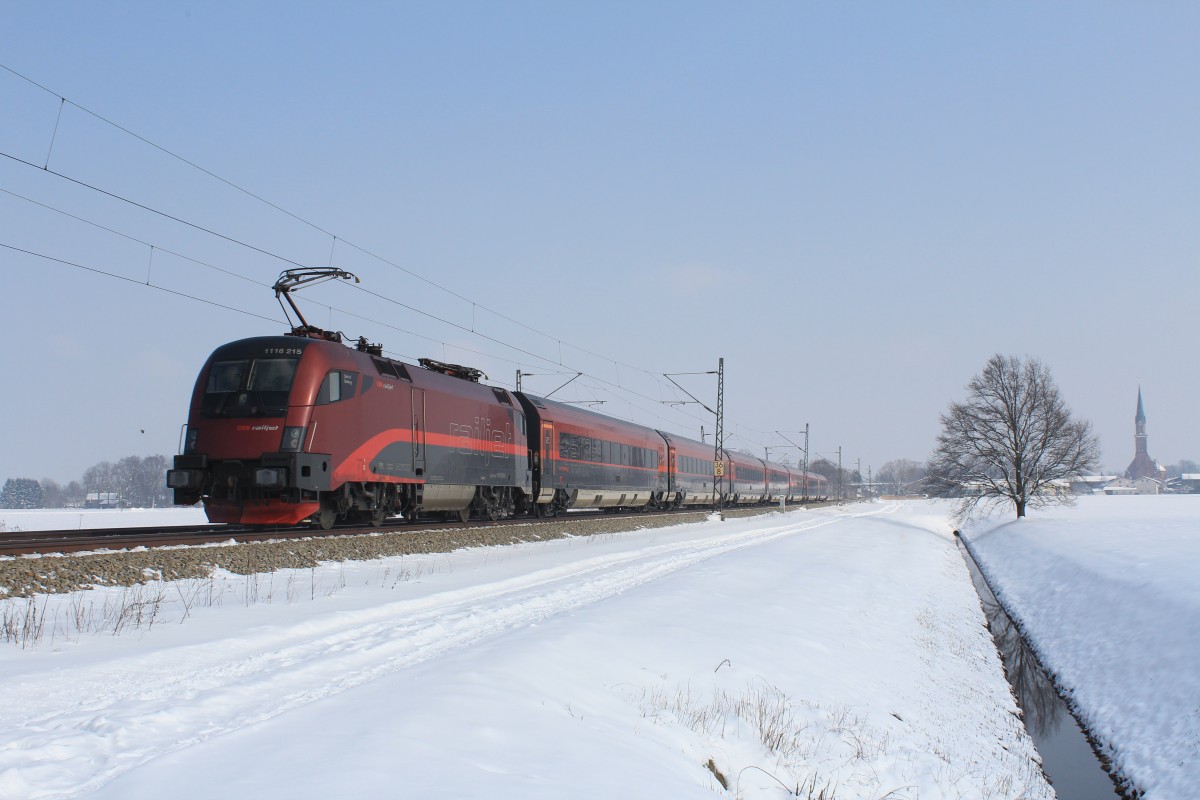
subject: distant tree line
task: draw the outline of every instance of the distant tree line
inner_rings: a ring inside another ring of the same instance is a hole
[[[875,482],[879,491],[894,495],[923,495],[927,491],[925,486],[928,475],[928,465],[911,459],[895,459],[884,464],[875,476]]]
[[[858,485],[863,482],[861,473],[844,467],[840,468],[837,464],[822,457],[819,457],[809,463],[808,468],[810,472],[824,476],[829,482],[828,489],[830,496],[835,498],[840,497],[853,498],[857,496]]]
[[[105,460],[86,469],[81,480],[75,480],[63,485],[51,479],[8,478],[0,491],[0,508],[14,509],[82,507],[101,504],[128,507],[158,507],[172,505],[172,494],[165,484],[165,474],[170,465],[169,459],[161,454],[146,457],[128,456],[114,463]]]
[[[1178,478],[1185,474],[1200,474],[1200,464],[1194,461],[1187,459],[1182,459],[1178,464],[1168,465],[1165,466],[1166,472],[1168,478]]]

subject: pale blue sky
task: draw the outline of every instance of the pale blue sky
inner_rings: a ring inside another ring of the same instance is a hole
[[[892,458],[924,459],[933,447],[939,414],[995,351],[1041,357],[1051,368],[1072,408],[1097,427],[1109,471],[1129,464],[1138,382],[1144,389],[1152,455],[1166,463],[1200,456],[1195,310],[1200,292],[1200,7],[1192,3],[202,3],[38,3],[0,2],[0,63],[53,90],[49,94],[0,69],[0,153],[0,174],[0,243],[129,277],[125,282],[2,248],[6,391],[0,397],[0,477],[76,478],[89,464],[130,454],[174,453],[196,370],[220,342],[279,331],[282,325],[149,289],[144,282],[283,320],[268,286],[287,263],[105,197],[40,169],[58,172],[299,263],[354,270],[366,289],[466,327],[458,329],[344,286],[317,287],[302,296],[343,310],[314,309],[312,321],[381,342],[390,353],[475,364],[509,387],[519,367],[532,391],[550,391],[569,367],[589,373],[556,397],[608,400],[602,411],[692,436],[713,425],[700,408],[660,405],[674,394],[657,373],[708,370],[725,357],[729,444],[755,451],[810,422],[813,452],[877,467]],[[339,239],[262,204],[78,110],[80,105],[266,199]],[[157,249],[87,226],[9,193],[112,227]],[[692,393],[713,397],[711,378],[681,378]],[[244,281],[162,252],[167,249],[245,277]],[[545,337],[513,325],[485,309],[526,320]],[[393,264],[451,289],[466,301],[419,281]],[[527,353],[470,335],[471,328]]]

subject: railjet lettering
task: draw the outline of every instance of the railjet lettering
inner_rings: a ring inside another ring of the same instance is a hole
[[[239,432],[269,432],[278,431],[282,428],[278,425],[240,425],[235,429]]]
[[[506,460],[511,457],[511,445],[513,438],[511,422],[506,422],[503,430],[497,428],[493,430],[490,418],[475,417],[473,425],[450,423],[450,436],[458,441],[454,451],[462,454],[482,456],[486,466],[493,457]]]

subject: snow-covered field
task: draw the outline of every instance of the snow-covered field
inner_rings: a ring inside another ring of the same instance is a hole
[[[1086,497],[1074,508],[1038,509],[1022,522],[983,522],[963,532],[1003,603],[1023,627],[1046,665],[1066,687],[1089,728],[1108,744],[1108,753],[1120,770],[1146,791],[1145,799],[1181,800],[1200,796],[1200,495],[1149,497]]]
[[[0,510],[0,530],[40,531],[47,530],[92,529],[131,527],[200,525],[209,523],[201,507],[184,507],[177,508],[139,509],[92,509]]]
[[[921,501],[860,505],[441,554],[342,564],[247,578],[222,572],[207,579],[0,602],[6,628],[40,614],[38,636],[0,646],[0,798],[384,797],[739,797],[934,798],[1052,798],[1019,720],[948,522],[948,504]],[[1040,509],[1019,524],[996,518],[963,530],[993,583],[1121,768],[1154,800],[1194,797],[1200,778],[1200,497],[1085,497],[1076,508]],[[6,512],[5,525],[26,529],[129,524],[187,524],[195,509],[134,512]]]
[[[194,798],[237,797],[672,798],[818,796],[845,798],[1051,798],[1004,679],[975,595],[939,505],[878,503],[417,557],[340,565],[246,579],[235,575],[146,587],[132,599],[119,588],[37,600],[47,625],[36,644],[0,648],[0,797]],[[87,623],[106,614],[126,619],[120,629]],[[79,618],[103,634],[71,632]]]

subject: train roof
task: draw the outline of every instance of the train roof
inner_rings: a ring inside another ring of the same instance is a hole
[[[658,432],[649,427],[600,413],[568,403],[552,400],[524,392],[513,392],[517,396],[522,398],[532,406],[544,412],[548,412],[547,416],[557,420],[567,421],[582,426],[615,430],[620,429],[643,436],[659,436]]]

